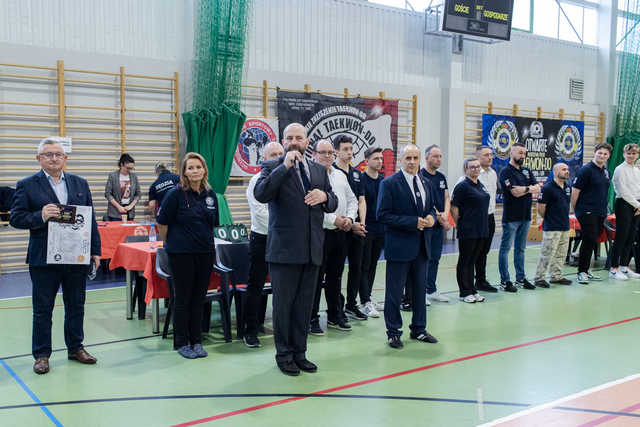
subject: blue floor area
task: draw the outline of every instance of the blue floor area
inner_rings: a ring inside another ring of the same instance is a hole
[[[0,275],[0,299],[23,297],[27,297],[32,295],[31,282],[28,271],[21,273],[10,273]],[[103,268],[99,268],[97,274],[96,279],[92,281],[87,282],[87,290],[92,290],[124,286],[125,282],[125,275],[123,269],[117,269],[113,271],[107,271]],[[443,248],[443,254],[452,254],[458,252],[458,244],[457,240],[445,240]],[[500,244],[500,238],[494,238],[492,242],[492,249],[498,249]],[[528,242],[526,246],[532,246],[539,245],[541,242]],[[380,259],[384,259],[384,253],[382,253]]]

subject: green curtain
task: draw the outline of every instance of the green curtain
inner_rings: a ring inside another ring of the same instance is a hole
[[[247,116],[233,105],[223,104],[218,110],[206,109],[188,112],[182,114],[188,141],[187,152],[197,152],[205,158],[209,172],[209,183],[216,194],[218,201],[220,225],[233,224],[232,216],[226,199],[224,195],[229,181],[229,178],[238,139]]]
[[[234,224],[224,193],[228,184],[232,163],[238,140],[246,115],[240,111],[241,87],[248,26],[252,0],[196,0],[196,19],[194,35],[194,53],[192,95],[192,110],[182,114],[188,142],[187,152],[193,151],[202,155],[206,160],[209,171],[209,183],[218,196],[220,225]]]

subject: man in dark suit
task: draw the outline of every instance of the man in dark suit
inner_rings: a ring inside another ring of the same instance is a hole
[[[334,212],[337,207],[337,198],[332,191],[327,172],[325,168],[304,158],[304,154],[309,142],[305,128],[296,122],[285,127],[283,134],[283,144],[286,154],[280,158],[264,163],[254,191],[254,197],[260,202],[269,204],[269,217],[266,256],[273,288],[273,321],[277,365],[284,374],[298,376],[300,371],[315,372],[318,367],[306,359],[306,342],[318,272],[323,258],[324,233],[322,228],[324,213]]]
[[[64,329],[65,342],[68,350],[68,359],[87,364],[95,364],[97,360],[83,348],[83,324],[87,274],[89,270],[89,265],[47,264],[48,220],[61,215],[57,204],[92,206],[92,199],[87,181],[80,177],[63,172],[67,157],[58,139],[53,136],[40,141],[36,158],[42,167],[41,171],[18,182],[13,205],[11,210],[10,223],[14,228],[29,229],[30,235],[27,258],[32,285],[33,317],[32,342],[32,353],[35,360],[33,370],[40,375],[49,372],[49,358],[52,352],[51,341],[52,313],[58,288],[62,285],[65,312]],[[92,211],[91,250],[91,257],[95,265],[99,265],[101,251],[100,240],[94,213]]]
[[[388,343],[392,348],[402,348],[401,334],[402,322],[400,307],[402,292],[405,285],[412,286],[412,309],[411,338],[422,342],[437,343],[436,339],[426,331],[425,277],[427,262],[429,258],[429,249],[427,230],[435,225],[436,217],[433,198],[431,197],[427,181],[418,174],[420,151],[416,145],[408,145],[403,148],[401,155],[401,170],[381,181],[377,205],[377,220],[385,226],[385,240],[384,251],[387,262],[384,316],[387,329]]]

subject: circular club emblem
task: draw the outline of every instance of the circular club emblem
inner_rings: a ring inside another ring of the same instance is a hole
[[[209,196],[205,199],[207,206],[213,206],[214,202],[213,198]]]
[[[261,171],[260,163],[262,160],[262,151],[265,145],[271,142],[277,141],[276,135],[272,128],[262,120],[250,119],[245,122],[242,130],[234,157],[236,164],[245,172],[251,174],[255,174]]]
[[[514,123],[509,121],[500,120],[495,122],[490,131],[488,144],[493,150],[495,155],[502,160],[509,158],[510,149],[512,145],[518,142],[518,134]]]
[[[583,146],[579,131],[576,126],[570,125],[563,125],[560,129],[557,136],[555,146],[556,156],[565,160],[565,161],[569,161],[577,159],[582,155],[582,146]]]

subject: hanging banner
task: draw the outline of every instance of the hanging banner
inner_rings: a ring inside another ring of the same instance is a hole
[[[296,122],[305,126],[310,142],[306,155],[311,156],[313,143],[321,139],[332,140],[339,135],[349,135],[353,140],[353,165],[361,171],[366,168],[364,153],[368,148],[373,146],[382,148],[384,163],[381,173],[385,176],[391,175],[395,170],[397,141],[398,101],[379,99],[349,98],[332,97],[316,93],[294,92],[278,90],[277,97],[277,107],[280,129],[280,135],[288,124]]]
[[[482,139],[482,144],[492,148],[494,156],[492,166],[498,175],[503,167],[509,163],[511,146],[517,142],[524,144],[527,150],[527,154],[524,165],[530,169],[539,182],[544,183],[552,170],[554,164],[558,162],[566,163],[569,167],[572,181],[583,162],[584,121],[576,121],[529,118],[487,114],[483,114]],[[497,197],[497,201],[502,201],[502,194],[499,188]]]
[[[279,142],[278,133],[278,119],[254,118],[248,118],[244,124],[240,135],[231,170],[231,176],[252,176],[261,170],[262,153],[264,146],[271,142]]]

